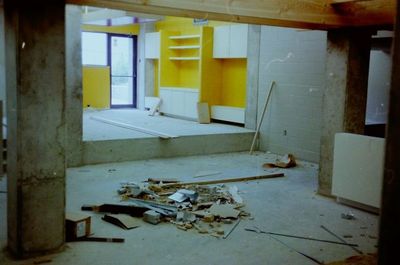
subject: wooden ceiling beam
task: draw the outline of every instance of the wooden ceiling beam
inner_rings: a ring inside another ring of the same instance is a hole
[[[334,3],[336,0],[289,0],[285,1],[281,0],[65,0],[71,4],[84,5],[117,9],[134,12],[162,15],[166,15],[195,18],[207,18],[211,20],[218,20],[234,22],[266,25],[313,29],[325,29],[349,27],[368,27],[383,28],[393,25],[395,13],[396,0],[371,0],[367,1],[353,0],[348,0],[341,3]]]

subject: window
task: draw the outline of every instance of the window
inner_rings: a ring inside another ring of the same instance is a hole
[[[96,65],[107,66],[107,33],[102,33],[82,32],[82,61],[83,65]]]

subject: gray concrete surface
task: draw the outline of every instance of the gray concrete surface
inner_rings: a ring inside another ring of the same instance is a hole
[[[317,30],[307,31],[300,31],[295,29],[265,26],[261,26],[260,51],[258,102],[258,113],[257,117],[259,121],[267,98],[271,81],[275,80],[276,84],[273,90],[260,132],[260,150],[282,154],[291,153],[306,160],[315,162],[319,162],[321,128],[322,106],[322,97],[325,86],[326,44],[326,32]]]
[[[72,5],[66,5],[66,15],[65,19],[66,31],[66,81],[66,112],[67,134],[66,158],[67,158],[67,167],[78,166],[82,164],[82,151],[83,147],[82,138],[82,117],[83,113],[82,104],[83,99],[82,92],[82,79],[81,36],[81,7]]]
[[[199,124],[198,122],[157,115],[149,117],[148,112],[134,109],[111,109],[109,110],[102,110],[98,111],[94,110],[85,110],[83,116],[83,141],[90,141],[108,140],[119,139],[148,138],[158,138],[158,137],[144,133],[111,125],[91,119],[91,117],[97,117],[104,118],[152,130],[171,135],[180,136],[197,135],[218,134],[241,133],[247,133],[253,131],[241,127],[217,123],[205,124]]]
[[[344,132],[364,134],[368,86],[368,76],[371,36],[369,31],[339,32],[328,32],[328,41],[326,71],[326,87],[324,91],[323,100],[322,130],[321,134],[320,151],[319,193],[327,195],[331,194],[334,144],[334,137],[337,132]]]
[[[248,38],[247,61],[247,70],[246,77],[247,75],[246,88],[246,97],[245,120],[245,127],[249,129],[256,130],[257,124],[258,93],[259,85],[259,77],[260,51],[260,45],[261,25],[248,25]]]
[[[4,4],[6,30],[5,34],[6,38],[7,112],[8,131],[7,138],[7,173],[9,177],[8,188],[9,192],[8,209],[8,239],[10,248],[15,255],[22,256],[30,256],[43,252],[57,249],[64,244],[65,174],[66,169],[65,156],[65,139],[66,135],[65,104],[65,2],[60,0],[50,2],[45,5],[37,5],[31,2],[25,2],[6,0]]]
[[[53,264],[173,264],[233,264],[275,264],[315,264],[267,235],[246,232],[243,228],[255,226],[269,231],[308,236],[330,240],[337,240],[319,227],[324,225],[340,236],[350,233],[353,237],[345,240],[360,245],[360,249],[366,253],[375,252],[376,239],[372,238],[377,235],[378,216],[337,204],[333,199],[316,195],[318,168],[316,164],[299,161],[299,167],[282,170],[286,176],[281,178],[228,184],[237,186],[246,206],[245,210],[250,212],[255,220],[243,220],[227,239],[220,239],[190,231],[185,232],[168,223],[163,223],[156,226],[142,222],[140,227],[132,230],[123,230],[101,220],[101,214],[92,214],[92,231],[98,236],[125,237],[126,242],[121,244],[86,242],[68,243],[64,252],[46,257],[22,261],[15,261],[7,257],[3,251],[1,255],[0,264],[29,264],[50,258]],[[245,153],[237,153],[179,158],[149,160],[72,168],[67,170],[67,210],[79,212],[82,204],[118,203],[116,191],[121,181],[140,181],[152,177],[176,177],[182,180],[193,180],[193,176],[200,171],[218,171],[222,174],[206,177],[201,179],[214,179],[226,177],[236,177],[278,171],[274,169],[263,170],[262,164],[276,159],[276,155],[257,152],[253,157]],[[341,259],[357,254],[350,247],[281,237],[280,240],[291,247],[325,262]],[[6,194],[0,192],[0,214],[4,221]],[[0,246],[5,247],[5,223],[0,222]],[[346,220],[341,218],[341,214],[350,211],[355,214],[357,220]],[[0,191],[5,188],[4,180],[0,185]]]
[[[153,158],[170,157],[193,155],[200,155],[249,150],[254,132],[241,127],[215,123],[209,124],[200,124],[196,122],[184,120],[163,116],[148,116],[147,112],[133,109],[108,110],[98,111],[88,110],[84,112],[83,125],[83,145],[82,162],[84,165],[91,164],[140,160]],[[90,118],[92,116],[108,119],[177,136],[178,138],[164,139],[151,135],[136,131],[107,124]]]

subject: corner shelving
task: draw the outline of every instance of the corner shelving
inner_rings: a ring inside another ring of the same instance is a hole
[[[200,57],[169,57],[170,60],[200,60]]]
[[[178,50],[187,49],[200,49],[200,45],[185,45],[181,46],[169,46],[169,49],[174,49]]]
[[[200,38],[200,35],[196,34],[197,35],[181,35],[169,36],[169,39],[175,40],[184,39],[193,39]]]

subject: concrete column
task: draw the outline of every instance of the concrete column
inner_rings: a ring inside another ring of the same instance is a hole
[[[326,74],[326,86],[323,97],[323,107],[320,158],[319,183],[319,193],[330,196],[331,192],[333,159],[334,139],[335,134],[339,132],[345,132],[361,134],[364,132],[367,95],[368,77],[370,50],[371,32],[359,30],[353,31],[338,31],[328,31]]]
[[[1,101],[2,99],[4,108],[5,108],[6,97],[5,86],[6,88],[5,73],[5,55],[4,51],[5,49],[4,44],[5,46],[4,26],[4,13],[3,4],[1,0],[0,1],[0,99]],[[3,113],[5,113],[5,109],[3,109]]]
[[[73,167],[82,165],[82,154],[83,150],[82,133],[82,116],[83,112],[82,91],[82,70],[81,47],[81,7],[72,5],[67,5],[66,8],[66,84],[66,113],[67,135],[66,157],[67,159],[67,167]]]
[[[257,113],[259,76],[260,50],[261,26],[257,25],[249,25],[248,38],[247,64],[247,70],[246,93],[246,99],[245,122],[245,128],[255,130],[257,126]]]
[[[65,5],[64,0],[48,1],[44,4],[40,4],[34,1],[12,0],[4,0],[5,17],[7,94],[8,143],[8,245],[11,252],[19,257],[31,256],[58,249],[64,244],[65,193],[65,98]]]
[[[395,33],[393,51],[393,57],[389,106],[389,111],[386,135],[386,149],[382,198],[380,225],[378,256],[378,264],[382,265],[398,263],[398,243],[400,236],[400,165],[399,161],[400,151],[400,119],[399,115],[400,111],[400,5],[397,5],[397,19],[395,27]]]

